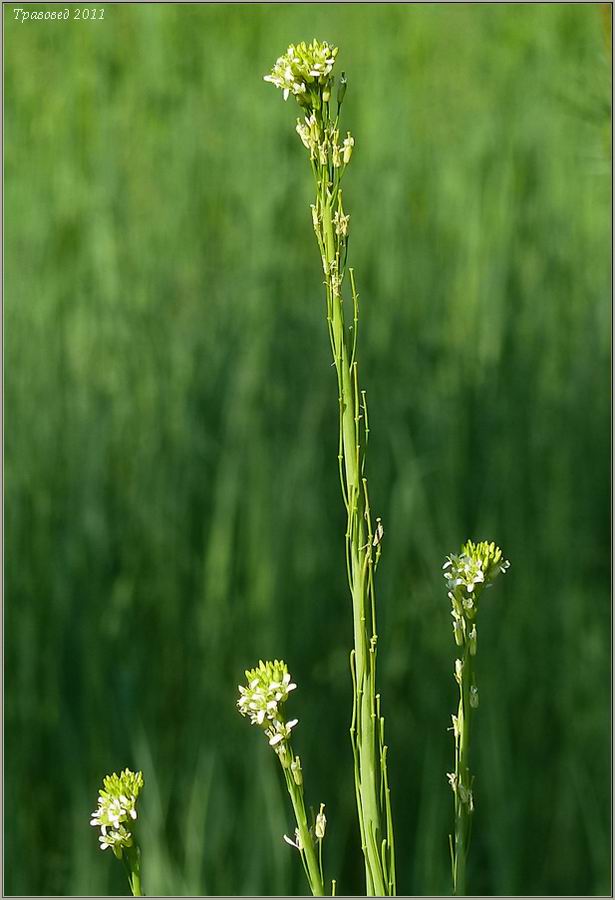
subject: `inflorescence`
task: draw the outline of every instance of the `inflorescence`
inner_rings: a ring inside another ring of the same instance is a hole
[[[264,80],[283,90],[285,100],[292,94],[297,100],[305,115],[297,120],[296,130],[303,144],[310,153],[310,160],[320,166],[329,166],[342,172],[350,160],[355,142],[349,131],[341,141],[336,119],[328,115],[334,79],[332,72],[338,52],[338,48],[314,39],[309,45],[304,42],[289,46],[287,52],[277,60],[270,74],[264,76]],[[337,97],[338,111],[346,89],[346,80],[343,74],[340,79]]]
[[[115,773],[104,778],[98,801],[98,807],[92,814],[90,825],[101,828],[100,849],[104,850],[110,847],[117,858],[121,859],[123,850],[132,846],[134,837],[124,824],[137,819],[136,802],[143,785],[143,776],[141,772],[134,773],[126,768],[119,776]]]
[[[504,559],[501,550],[492,542],[484,542],[476,543],[469,541],[462,547],[460,555],[452,555],[448,557],[443,567],[448,589],[448,595],[452,605],[453,629],[457,645],[462,646],[466,638],[475,641],[475,624],[470,631],[470,625],[476,617],[478,600],[483,590],[491,586],[498,575],[505,572],[510,566],[509,561]],[[471,646],[472,656],[476,648]]]
[[[286,53],[278,58],[270,74],[263,78],[283,90],[285,101],[292,92],[301,105],[319,109],[322,98],[325,103],[330,98],[331,74],[339,48],[328,45],[326,41],[320,42],[315,39],[309,44],[302,42],[296,45],[290,44]]]
[[[298,757],[294,760],[288,750],[291,731],[298,723],[297,719],[286,720],[282,713],[281,707],[286,701],[290,692],[296,688],[283,661],[276,660],[266,662],[260,661],[258,667],[246,671],[247,686],[239,686],[240,695],[237,705],[241,714],[248,717],[252,723],[261,726],[284,767],[291,768],[296,783],[300,785],[301,771]]]

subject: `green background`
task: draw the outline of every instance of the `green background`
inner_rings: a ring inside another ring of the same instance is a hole
[[[326,871],[344,893],[362,892],[349,739],[351,614],[344,569],[344,518],[337,473],[337,398],[324,317],[322,276],[309,213],[312,184],[304,150],[294,131],[296,105],[261,79],[290,41],[320,37],[336,42],[349,82],[343,122],[357,141],[344,189],[362,308],[361,367],[370,402],[369,493],[386,531],[378,577],[381,687],[390,754],[400,893],[449,893],[448,833],[452,822],[450,714],[455,710],[454,647],[441,564],[467,537],[495,539],[513,563],[483,605],[478,663],[481,704],[475,730],[476,809],[469,881],[473,894],[593,894],[610,892],[610,24],[600,5],[106,5],[103,21],[17,22],[5,5],[5,751],[5,893],[126,893],[124,873],[87,824],[103,774],[127,765],[145,771],[140,823],[147,894],[305,893],[300,861],[282,839],[294,826],[275,757],[234,707],[243,668],[271,655],[285,658],[299,687],[290,700],[310,805],[327,804]]]

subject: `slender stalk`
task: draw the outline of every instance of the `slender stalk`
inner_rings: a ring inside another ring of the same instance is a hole
[[[123,857],[128,876],[129,883],[133,896],[138,897],[145,896],[142,892],[140,861],[141,854],[139,846],[134,844],[125,850]]]
[[[289,769],[282,765],[288,790],[296,819],[298,836],[298,846],[313,896],[325,896],[321,862],[322,841],[317,841],[319,846],[317,851],[315,844],[315,840],[309,827],[305,808],[302,785],[297,785]],[[289,751],[292,757],[292,751],[289,746]]]
[[[342,296],[330,274],[335,271],[339,260],[339,248],[335,247],[331,222],[330,204],[326,203],[322,213],[325,253],[324,261],[328,269],[327,290],[331,299],[332,318],[331,323],[332,342],[340,392],[340,430],[344,468],[342,485],[348,516],[346,535],[348,560],[348,578],[353,610],[354,658],[354,679],[356,695],[355,739],[358,763],[358,799],[368,895],[387,896],[394,892],[394,882],[388,878],[387,864],[392,846],[387,840],[387,854],[383,862],[380,851],[382,836],[387,833],[387,823],[383,828],[379,795],[379,787],[384,756],[377,745],[375,731],[376,715],[375,664],[377,638],[371,574],[374,563],[372,556],[372,529],[367,515],[368,507],[367,481],[361,475],[364,459],[363,434],[360,430],[362,415],[359,402],[357,361],[350,364],[347,332],[344,326],[344,309]]]
[[[473,809],[473,800],[471,788],[470,761],[470,743],[472,711],[468,686],[473,683],[472,658],[467,645],[464,649],[462,664],[462,677],[459,685],[460,697],[457,719],[458,727],[458,744],[455,755],[455,777],[456,781],[455,808],[454,864],[453,873],[453,892],[455,896],[463,896],[466,892],[466,865],[469,848],[471,820]]]
[[[461,656],[455,660],[454,676],[459,688],[459,701],[457,715],[452,716],[455,767],[448,777],[454,796],[454,836],[449,836],[453,889],[454,896],[463,896],[466,892],[466,874],[474,806],[473,791],[473,779],[470,766],[470,755],[473,714],[479,702],[474,669],[474,659],[477,649],[477,626],[478,600],[485,589],[491,586],[495,578],[509,567],[509,562],[503,559],[501,550],[492,543],[483,542],[475,544],[469,540],[462,548],[460,556],[449,556],[444,566],[452,607],[453,631],[456,644],[461,650]]]
[[[365,454],[368,432],[365,393],[359,390],[357,347],[359,310],[353,270],[349,269],[353,309],[352,334],[346,326],[342,285],[344,280],[347,243],[347,218],[344,213],[340,184],[342,172],[332,184],[327,166],[320,166],[319,187],[314,223],[325,273],[328,319],[339,393],[341,468],[340,472],[342,495],[347,509],[346,548],[348,582],[352,600],[354,651],[352,660],[355,695],[353,722],[351,733],[355,758],[355,773],[360,830],[366,869],[366,886],[369,897],[395,895],[395,875],[390,791],[386,774],[386,748],[384,744],[384,722],[376,707],[376,654],[377,638],[375,596],[373,574],[380,550],[379,541],[375,555],[365,465]],[[384,798],[379,787],[385,783]]]

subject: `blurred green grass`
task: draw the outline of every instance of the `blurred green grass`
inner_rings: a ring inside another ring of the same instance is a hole
[[[123,5],[107,6],[104,22],[16,22],[5,8],[5,376],[6,434],[5,891],[9,894],[124,893],[122,869],[99,852],[88,820],[103,773],[129,764],[145,771],[142,826],[147,894],[279,894],[305,891],[299,864],[280,836],[292,826],[285,797],[265,742],[235,713],[235,691],[244,667],[269,654],[286,658],[300,690],[292,697],[309,801],[328,803],[327,868],[345,894],[362,891],[348,738],[350,613],[343,568],[343,517],[336,469],[337,409],[309,211],[311,179],[293,126],[295,111],[261,78],[289,41],[316,36],[335,41],[349,82],[344,120],[358,141],[344,196],[354,222],[351,251],[362,299],[361,357],[372,426],[369,463],[372,502],[387,531],[380,579],[381,681],[390,753],[400,893],[448,893],[450,718],[455,702],[448,604],[439,568],[465,537],[497,539],[513,564],[482,624],[471,885],[482,894],[607,894],[610,890],[610,65],[599,5]]]

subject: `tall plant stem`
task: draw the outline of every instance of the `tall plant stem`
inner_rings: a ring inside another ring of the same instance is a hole
[[[353,685],[353,708],[350,732],[354,761],[355,788],[362,849],[365,861],[366,889],[368,896],[394,896],[396,889],[392,817],[387,770],[387,749],[384,743],[384,720],[380,713],[380,696],[376,692],[376,656],[377,640],[374,574],[381,552],[382,527],[378,519],[375,535],[372,526],[365,468],[365,455],[368,433],[366,394],[360,390],[357,359],[358,298],[352,269],[346,269],[350,217],[344,213],[340,186],[353,152],[354,139],[350,133],[340,139],[339,116],[348,81],[342,72],[334,101],[332,93],[335,78],[331,73],[339,50],[326,42],[291,45],[264,79],[284,91],[285,99],[294,94],[304,117],[297,119],[296,130],[307,151],[316,189],[316,202],[312,206],[312,221],[320,253],[325,280],[328,329],[338,385],[339,419],[339,470],[342,494],[347,512],[346,541],[346,568],[352,602],[354,646],[350,656]],[[352,323],[346,323],[342,288],[348,273],[352,302]]]
[[[384,721],[380,715],[380,699],[376,692],[376,656],[377,636],[375,615],[374,568],[380,554],[379,544],[375,550],[364,464],[368,431],[365,395],[359,389],[356,338],[358,322],[358,302],[353,271],[349,269],[353,306],[353,329],[351,337],[344,320],[344,303],[341,290],[343,271],[340,242],[334,234],[332,219],[334,203],[343,215],[339,189],[330,194],[321,182],[320,203],[322,230],[320,243],[326,277],[327,312],[333,356],[338,379],[340,424],[340,474],[342,491],[347,511],[346,547],[348,581],[352,599],[354,646],[351,661],[354,689],[354,703],[351,737],[355,761],[355,782],[362,847],[365,859],[367,892],[369,896],[390,896],[395,894],[395,872],[390,793],[386,771],[386,747],[384,743]]]

